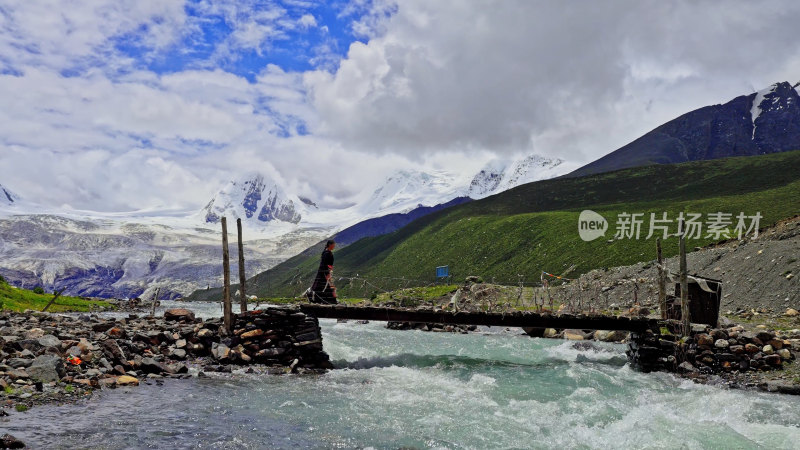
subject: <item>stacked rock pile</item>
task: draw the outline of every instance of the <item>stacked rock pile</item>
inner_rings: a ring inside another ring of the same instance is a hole
[[[315,371],[333,368],[328,355],[323,350],[321,332],[317,318],[307,316],[296,309],[287,307],[252,311],[237,315],[235,319],[232,336],[224,337],[210,347],[212,356],[220,363],[255,363],[273,366],[287,367],[294,371]]]
[[[628,355],[634,365],[645,371],[676,371],[682,373],[706,373],[758,371],[767,371],[781,369],[784,363],[795,359],[795,352],[800,349],[800,340],[765,330],[753,331],[746,331],[740,326],[711,329],[696,326],[689,337],[680,338],[671,334],[658,334],[651,332],[641,334],[631,333]]]

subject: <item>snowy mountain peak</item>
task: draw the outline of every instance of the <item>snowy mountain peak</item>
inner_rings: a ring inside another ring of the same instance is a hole
[[[491,161],[473,178],[467,191],[467,196],[474,198],[482,198],[524,184],[561,175],[563,171],[560,166],[564,161],[557,158],[553,159],[534,154],[518,160],[506,160],[496,159]]]
[[[754,94],[751,109],[751,117],[753,126],[751,139],[756,140],[756,130],[762,122],[771,120],[777,115],[781,115],[797,106],[792,103],[796,103],[799,92],[787,82],[780,82],[772,85]]]
[[[442,171],[424,172],[413,170],[401,170],[389,176],[383,184],[375,190],[371,196],[359,209],[366,213],[375,212],[393,213],[407,211],[421,205],[435,205],[452,199],[458,196],[458,184],[455,176]]]
[[[297,210],[295,202],[282,190],[274,180],[268,179],[260,174],[252,174],[237,180],[232,181],[220,190],[202,211],[205,222],[210,223],[216,223],[224,216],[252,221],[256,220],[263,223],[274,221],[297,223],[301,220],[301,214]]]
[[[19,201],[19,197],[11,191],[6,188],[0,184],[0,204],[5,205],[11,205],[16,203]]]

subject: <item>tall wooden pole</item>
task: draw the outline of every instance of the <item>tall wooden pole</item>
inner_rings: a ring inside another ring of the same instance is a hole
[[[662,255],[661,239],[659,237],[656,242],[657,246],[658,283],[658,290],[660,310],[662,319],[667,319],[666,290],[666,272]]]
[[[691,330],[688,294],[687,262],[686,257],[685,232],[683,220],[679,224],[680,242],[679,246],[680,258],[680,272],[681,294],[681,313],[684,335],[684,336],[688,336]]]
[[[247,311],[247,300],[245,282],[246,282],[245,273],[245,262],[243,248],[243,239],[241,218],[237,218],[238,243],[239,261],[239,274],[240,284],[239,288],[240,294],[240,311],[243,313]]]
[[[155,311],[158,299],[160,292],[160,288],[159,286],[154,294],[152,301],[152,305],[151,316],[155,316]]]
[[[224,323],[226,331],[230,334],[232,331],[232,308],[230,294],[230,268],[229,257],[228,238],[226,217],[222,217],[221,221],[222,225],[223,259],[224,282],[223,299]]]

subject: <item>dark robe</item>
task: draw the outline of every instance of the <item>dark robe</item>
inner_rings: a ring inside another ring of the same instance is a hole
[[[309,296],[309,300],[314,303],[326,303],[333,304],[338,303],[336,299],[336,288],[333,283],[332,274],[334,259],[333,253],[330,250],[326,249],[322,252],[320,265],[316,276],[310,290]]]

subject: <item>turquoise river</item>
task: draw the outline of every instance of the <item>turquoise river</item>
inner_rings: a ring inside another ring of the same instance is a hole
[[[34,448],[97,449],[147,448],[168,449],[199,448],[281,449],[286,448],[504,448],[575,448],[579,449],[642,448],[766,448],[800,448],[800,398],[700,385],[665,374],[641,374],[627,366],[623,345],[593,344],[591,348],[577,349],[572,342],[529,338],[517,330],[486,329],[481,333],[470,335],[386,330],[383,323],[356,324],[322,320],[324,345],[338,369],[321,376],[275,376],[241,373],[223,374],[99,392],[86,402],[60,406],[41,406],[0,419],[0,427]],[[192,305],[202,317],[219,313],[218,305]]]

